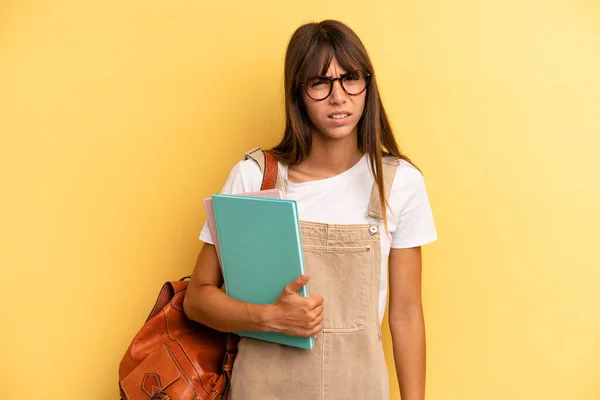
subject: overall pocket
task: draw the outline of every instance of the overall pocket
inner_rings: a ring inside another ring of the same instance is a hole
[[[305,245],[303,249],[306,269],[312,276],[308,284],[309,295],[321,295],[324,299],[324,332],[354,332],[363,329],[366,325],[369,303],[368,297],[369,293],[372,251],[370,246],[350,247],[340,247]]]

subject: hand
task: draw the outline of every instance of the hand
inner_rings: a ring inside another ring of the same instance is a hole
[[[269,306],[267,313],[266,324],[269,326],[270,330],[294,336],[306,337],[310,337],[315,335],[323,330],[323,319],[324,301],[321,296],[310,296],[306,298],[298,294],[299,290],[307,283],[310,278],[307,274],[297,278],[285,287],[276,302]]]

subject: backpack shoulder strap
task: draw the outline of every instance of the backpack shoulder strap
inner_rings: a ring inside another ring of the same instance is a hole
[[[258,164],[262,174],[263,174],[263,179],[261,185],[261,190],[279,188],[283,189],[283,182],[279,172],[278,163],[277,159],[270,153],[265,151],[258,147],[256,147],[245,153],[245,159],[252,159]]]

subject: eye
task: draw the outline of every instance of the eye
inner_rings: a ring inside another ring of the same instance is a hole
[[[318,88],[324,86],[329,85],[329,81],[327,78],[323,77],[318,77],[311,79],[309,82],[309,86],[314,88]]]
[[[352,71],[344,75],[344,80],[349,81],[353,81],[360,80],[361,78],[361,73],[358,71]]]

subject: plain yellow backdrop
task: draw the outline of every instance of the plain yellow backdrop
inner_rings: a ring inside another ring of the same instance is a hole
[[[274,146],[283,130],[282,75],[285,47],[294,29],[302,23],[329,18],[341,19],[357,31],[372,56],[384,101],[402,148],[424,172],[439,232],[439,241],[424,249],[424,298],[428,343],[428,400],[600,400],[600,163],[600,3],[595,0],[448,0],[255,2],[147,1],[3,0],[0,4],[0,87],[1,265],[0,393],[4,399],[117,399],[117,363],[149,311],[162,283],[190,273],[201,244],[197,238],[204,221],[203,198],[220,190],[231,168],[251,146]],[[390,340],[387,330],[385,344],[389,356]],[[400,398],[394,384],[393,399]]]

